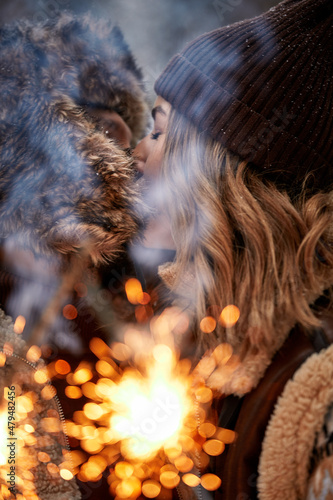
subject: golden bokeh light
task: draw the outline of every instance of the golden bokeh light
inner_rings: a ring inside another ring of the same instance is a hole
[[[35,429],[33,425],[27,423],[27,425],[26,423],[23,427],[26,432],[31,433],[35,431]]]
[[[142,485],[142,492],[145,497],[150,498],[155,498],[160,494],[161,490],[161,484],[158,482],[154,480],[146,480]]]
[[[24,418],[29,412],[33,411],[34,405],[33,399],[30,394],[26,393],[26,394],[19,396],[16,400],[16,413],[17,413]]]
[[[168,471],[163,471],[160,475],[160,482],[165,488],[169,489],[173,489],[179,485],[180,479],[178,472],[170,470],[166,470]]]
[[[198,376],[205,380],[209,377],[216,367],[216,362],[213,356],[206,356],[202,358],[201,359],[195,369]]]
[[[141,491],[141,483],[138,479],[134,477],[131,477],[127,479],[122,481],[117,485],[115,489],[117,497],[120,499],[124,499],[136,498],[140,495]]]
[[[127,462],[121,461],[116,464],[115,468],[115,472],[116,476],[120,479],[125,479],[131,477],[134,471],[134,466]]]
[[[199,402],[203,403],[207,403],[211,401],[213,397],[213,394],[211,389],[207,387],[202,387],[198,389],[197,390],[195,393],[196,398]]]
[[[95,337],[93,338],[92,338],[89,344],[90,350],[99,358],[105,357],[109,357],[111,354],[111,349],[102,339]]]
[[[215,437],[221,441],[226,444],[230,444],[234,442],[236,438],[236,434],[235,431],[223,428],[218,428],[216,433],[215,436]]]
[[[91,369],[87,367],[78,367],[76,371],[74,373],[72,379],[73,377],[73,383],[79,385],[89,381],[93,376]]]
[[[74,305],[70,304],[68,304],[63,307],[63,315],[66,319],[70,320],[74,320],[78,315],[77,309],[76,309]]]
[[[158,468],[159,473],[162,474],[164,472],[171,471],[177,474],[178,474],[178,469],[175,467],[176,466],[170,463],[166,463],[168,464],[163,465],[160,464]]]
[[[73,474],[70,470],[66,469],[61,469],[60,471],[60,475],[63,479],[68,481],[72,479],[73,479]]]
[[[82,391],[80,387],[74,386],[67,386],[65,389],[65,393],[68,398],[73,399],[78,399],[82,397]]]
[[[100,443],[92,437],[87,437],[86,439],[82,439],[81,441],[81,445],[82,449],[91,454],[95,454],[101,452],[103,448],[103,444]]]
[[[28,350],[26,354],[26,359],[31,362],[34,363],[36,363],[40,358],[42,353],[40,347],[36,346],[37,345],[32,345]]]
[[[49,473],[53,476],[58,476],[59,474],[59,468],[56,464],[52,463],[48,463],[47,465],[47,469]]]
[[[3,367],[5,365],[6,361],[6,354],[4,352],[0,352],[0,367]]]
[[[213,424],[209,422],[203,422],[198,428],[198,432],[201,436],[205,438],[209,438],[213,436],[215,434],[216,430],[216,426]]]
[[[185,455],[181,455],[174,460],[174,463],[176,467],[180,472],[185,473],[190,472],[193,468],[194,464],[192,459]]]
[[[172,461],[176,459],[181,455],[182,451],[182,447],[180,443],[177,443],[170,447],[166,446],[165,449],[165,453],[167,457],[170,461]]]
[[[102,360],[104,359],[100,360],[96,363],[96,369],[99,374],[103,377],[112,378],[116,376],[117,375],[117,371],[108,360]]]
[[[97,481],[100,479],[101,475],[101,468],[95,463],[91,462],[90,458],[87,463],[83,465],[81,470],[80,473],[79,478],[84,481]]]
[[[154,346],[152,350],[152,353],[155,360],[159,363],[163,363],[172,364],[174,360],[174,356],[172,351],[169,346],[163,344],[159,344],[155,346]]]
[[[47,463],[51,461],[50,457],[47,453],[43,452],[38,452],[38,454],[37,456],[39,461],[45,463]]]
[[[132,354],[132,349],[131,351],[130,347],[123,343],[119,342],[114,342],[111,346],[112,354],[113,358],[119,361],[125,361],[129,360]]]
[[[97,420],[103,416],[104,412],[102,407],[98,404],[91,402],[84,404],[83,410],[86,416],[91,420]]]
[[[126,282],[125,286],[125,290],[127,297],[128,301],[133,304],[138,304],[143,297],[143,293],[141,284],[138,280],[134,278],[131,278]]]
[[[98,399],[98,397],[96,391],[96,384],[95,384],[91,382],[87,382],[81,386],[81,388],[83,395],[90,399],[94,400]]]
[[[58,359],[55,363],[54,368],[55,366],[56,373],[58,373],[60,375],[66,375],[70,372],[71,368],[68,362],[62,359]]]
[[[238,307],[234,305],[227,305],[222,311],[219,320],[224,327],[229,328],[236,324],[240,316],[240,311]]]
[[[195,448],[196,444],[193,438],[186,434],[182,434],[184,435],[181,435],[179,441],[182,447],[184,453],[192,453]]]
[[[216,320],[211,316],[207,316],[202,319],[200,323],[200,328],[203,333],[210,333],[214,331],[216,327]]]
[[[214,491],[218,489],[221,484],[221,480],[217,475],[208,473],[203,475],[201,479],[201,483],[204,488],[209,491]]]
[[[24,330],[26,324],[26,320],[24,316],[20,315],[16,318],[14,325],[14,332],[18,334],[22,334]]]
[[[198,486],[201,482],[201,481],[200,477],[199,477],[194,474],[188,473],[189,474],[184,474],[182,477],[182,481],[187,485],[190,487],[194,487]]]
[[[219,440],[215,439],[210,439],[203,444],[203,449],[208,455],[213,456],[217,456],[221,454],[224,450],[225,446],[223,442]]]
[[[42,398],[45,400],[49,400],[53,399],[56,395],[56,389],[51,385],[47,385],[42,389],[41,394]]]
[[[233,353],[233,350],[231,345],[227,343],[221,343],[214,349],[212,357],[217,364],[219,365],[223,365],[227,363],[231,357]]]
[[[142,305],[146,305],[150,302],[151,298],[149,294],[145,292],[141,292],[143,293],[139,293],[137,297],[138,303]]]
[[[47,370],[45,369],[39,369],[35,372],[34,376],[34,380],[39,384],[44,384],[48,381],[48,377]]]

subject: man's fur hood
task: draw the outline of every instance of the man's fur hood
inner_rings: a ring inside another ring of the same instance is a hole
[[[38,24],[23,20],[4,27],[0,31],[1,55],[1,74],[13,77],[18,85],[11,89],[12,98],[19,91],[21,86],[26,88],[30,84],[38,85],[38,90],[56,98],[60,95],[71,97],[74,102],[79,105],[113,110],[119,113],[132,131],[134,144],[144,135],[149,112],[141,73],[119,27],[106,20],[95,19],[88,15],[79,17],[68,13],[64,13],[52,20]],[[38,93],[36,88],[36,98]]]
[[[86,16],[81,20],[63,14],[58,20],[35,26],[25,21],[0,29],[0,238],[8,249],[18,246],[30,249],[37,255],[71,254],[88,247],[90,255],[95,262],[110,259],[136,231],[139,224],[137,188],[134,181],[135,175],[131,158],[115,143],[98,130],[87,112],[89,106],[111,109],[117,111],[132,130],[135,139],[142,135],[146,124],[147,108],[139,71],[119,29],[103,22],[94,22]]]

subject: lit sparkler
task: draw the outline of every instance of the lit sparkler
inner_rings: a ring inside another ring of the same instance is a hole
[[[94,338],[91,343],[91,351],[99,358],[94,367],[82,362],[74,372],[67,375],[68,386],[66,390],[67,397],[78,398],[84,395],[88,400],[81,411],[75,413],[72,421],[67,422],[68,435],[80,441],[82,451],[73,451],[74,472],[81,481],[97,481],[107,473],[111,496],[120,499],[135,499],[142,495],[148,498],[155,498],[164,490],[171,490],[182,484],[192,488],[200,485],[211,492],[220,486],[221,480],[214,474],[205,473],[211,456],[216,456],[223,452],[226,443],[231,443],[235,436],[234,432],[219,428],[210,419],[213,391],[205,385],[205,381],[217,366],[230,365],[229,371],[236,366],[230,346],[224,343],[216,349],[211,356],[200,361],[194,370],[189,359],[179,359],[173,341],[175,330],[178,335],[184,333],[189,324],[188,318],[176,308],[171,308],[150,320],[150,333],[129,328],[124,337],[124,343],[118,342],[108,346],[100,339]],[[131,280],[126,289],[129,301],[141,308],[150,302],[136,280]],[[214,327],[212,319],[207,318],[202,325],[208,330]],[[230,312],[227,321],[231,323]]]

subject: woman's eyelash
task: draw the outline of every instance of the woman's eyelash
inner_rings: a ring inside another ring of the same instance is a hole
[[[161,134],[161,132],[157,132],[155,133],[151,133],[151,139],[155,140],[159,139],[158,138]]]

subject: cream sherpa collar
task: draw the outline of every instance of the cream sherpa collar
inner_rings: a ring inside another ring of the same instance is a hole
[[[333,476],[332,457],[315,470],[309,486],[309,465],[316,434],[323,425],[325,415],[333,400],[333,344],[330,347],[312,355],[304,362],[291,380],[287,383],[281,396],[278,401],[266,431],[260,459],[258,485],[260,500],[294,500],[308,498],[325,500],[331,498],[333,493]],[[324,482],[330,477],[331,490],[327,492],[328,496],[324,495]]]

